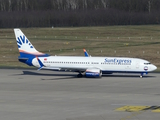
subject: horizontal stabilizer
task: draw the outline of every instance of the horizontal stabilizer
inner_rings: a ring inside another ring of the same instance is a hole
[[[24,62],[25,64],[26,60],[27,62],[29,58],[24,57],[20,57],[19,55],[18,59],[20,62]]]

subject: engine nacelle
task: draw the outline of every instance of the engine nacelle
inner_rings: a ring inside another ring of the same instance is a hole
[[[99,69],[93,68],[89,68],[91,69],[87,69],[85,73],[86,77],[101,77],[102,75],[102,71]]]

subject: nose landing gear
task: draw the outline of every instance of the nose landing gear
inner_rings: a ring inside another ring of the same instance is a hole
[[[140,74],[140,78],[143,78],[144,74],[147,75],[148,73],[149,72],[145,72]]]
[[[143,78],[143,73],[141,73],[140,78]]]

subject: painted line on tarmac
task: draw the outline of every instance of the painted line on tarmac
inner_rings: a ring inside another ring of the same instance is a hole
[[[139,115],[143,113],[142,111],[138,111],[138,112],[131,113],[131,115],[125,117],[120,119],[120,120],[124,120],[133,119],[135,116],[135,118]]]
[[[148,106],[122,106],[124,107],[117,108],[116,111],[123,111],[130,112],[134,112],[143,111],[141,110],[146,109],[150,107]]]
[[[117,108],[116,111],[120,111],[131,112],[131,115],[129,115],[120,119],[121,120],[125,120],[132,119],[145,112],[149,110],[151,110],[153,112],[160,112],[160,106],[122,106],[124,107]]]
[[[160,106],[125,106],[118,108],[114,111],[119,111],[132,112],[146,111],[151,110],[153,112],[160,112]]]

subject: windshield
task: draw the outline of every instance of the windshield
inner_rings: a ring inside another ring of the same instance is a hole
[[[146,65],[152,64],[150,63],[143,63]]]

